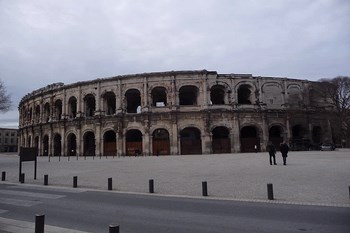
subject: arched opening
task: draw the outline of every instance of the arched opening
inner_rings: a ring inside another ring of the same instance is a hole
[[[39,148],[39,138],[37,135],[34,140],[34,146],[35,148]]]
[[[158,107],[163,107],[167,105],[167,98],[166,89],[163,87],[156,87],[154,88],[153,88],[151,93],[152,99],[152,105]]]
[[[198,89],[196,86],[188,85],[186,86],[182,86],[179,91],[179,104],[182,105],[197,105]]]
[[[37,123],[41,122],[40,121],[40,105],[37,105],[35,109],[35,118]]]
[[[260,139],[258,135],[258,132],[255,126],[246,126],[241,129],[240,134],[241,148],[241,152],[254,152],[255,150],[255,146],[257,147],[257,151],[260,151]]]
[[[108,130],[110,131],[105,132],[103,137],[104,141],[104,156],[112,156],[116,155],[117,150],[116,149],[116,133],[112,130]]]
[[[61,156],[61,135],[57,134],[55,134],[54,137],[54,149],[53,156]]]
[[[68,110],[69,118],[74,118],[72,119],[76,118],[77,112],[77,99],[73,96],[69,98],[68,105]]]
[[[50,117],[50,104],[48,103],[47,102],[44,106],[44,116],[46,124],[48,121],[49,123]]]
[[[170,153],[170,143],[169,134],[167,130],[165,129],[155,129],[152,135],[153,137],[153,155],[169,155]]]
[[[322,130],[320,126],[314,126],[312,132],[312,140],[314,144],[320,144],[322,141]]]
[[[112,92],[108,92],[104,94],[104,102],[105,114],[108,115],[112,115],[116,113],[116,95]]]
[[[93,94],[89,94],[84,97],[85,109],[85,113],[86,117],[93,117],[95,113],[96,109],[96,107],[95,96]]]
[[[308,130],[304,127],[302,125],[298,124],[299,125],[294,125],[292,128],[292,132],[291,149],[294,150],[298,151],[299,150],[309,150],[311,143],[308,137]]]
[[[269,130],[269,142],[270,142],[277,148],[275,149],[279,149],[279,145],[283,142],[283,131],[281,127],[279,126],[272,126]]]
[[[86,132],[83,137],[84,143],[84,156],[95,156],[95,136],[93,132],[89,131],[90,132]]]
[[[125,94],[126,99],[126,103],[127,113],[138,113],[138,109],[141,105],[141,96],[140,92],[136,89],[129,89]]]
[[[60,120],[62,117],[62,102],[61,100],[57,100],[55,103],[55,116],[56,120]]]
[[[67,155],[70,156],[76,156],[76,149],[77,145],[76,140],[76,135],[74,133],[70,133],[67,138]]]
[[[181,154],[202,154],[202,150],[201,133],[199,129],[192,127],[187,127],[180,132],[180,138]]]
[[[215,127],[212,131],[212,147],[213,153],[231,153],[231,146],[230,139],[229,135],[230,135],[228,128],[221,126],[219,127]]]
[[[31,136],[28,136],[28,147],[29,147],[33,146],[31,144]]]
[[[250,85],[244,84],[238,88],[238,104],[252,104],[252,89]]]
[[[28,112],[29,116],[29,120],[31,123],[33,114],[33,110],[30,106],[29,113]]]
[[[43,156],[48,156],[49,150],[49,139],[48,135],[45,135],[43,138]]]
[[[211,103],[214,105],[221,105],[225,104],[225,90],[224,86],[220,85],[214,85],[210,90],[210,95]]]
[[[142,150],[142,134],[139,130],[133,129],[126,132],[126,155],[130,156],[134,155],[135,156],[142,155],[143,151]]]

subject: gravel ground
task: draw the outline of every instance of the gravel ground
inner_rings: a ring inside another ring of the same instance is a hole
[[[50,162],[47,157],[38,157],[38,171],[37,180],[33,180],[34,162],[23,162],[23,171],[26,175],[25,183],[43,185],[45,173],[49,175],[49,185],[72,187],[73,176],[78,176],[78,187],[107,190],[107,178],[113,177],[113,190],[127,192],[148,193],[148,179],[154,179],[156,193],[168,195],[202,196],[202,181],[207,181],[209,197],[236,199],[254,201],[267,201],[267,183],[273,183],[275,202],[330,205],[350,207],[349,191],[350,179],[350,149],[341,149],[334,151],[322,151],[290,152],[287,161],[287,166],[283,166],[280,153],[276,155],[278,165],[269,165],[268,153],[247,153],[200,155],[165,156],[105,158],[80,157],[80,159],[63,157],[59,161],[58,157],[51,157]],[[0,153],[0,171],[6,171],[6,182],[18,183],[18,171],[19,157],[12,153]]]

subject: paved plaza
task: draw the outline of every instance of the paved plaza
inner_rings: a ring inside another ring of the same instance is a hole
[[[23,173],[25,173],[25,184],[44,185],[44,175],[49,174],[49,187],[65,187],[72,188],[73,176],[78,176],[78,184],[79,188],[106,190],[108,178],[113,178],[113,190],[121,192],[148,193],[148,182],[150,178],[154,180],[156,194],[202,197],[202,181],[207,181],[209,198],[217,198],[247,201],[267,201],[267,183],[273,183],[275,201],[272,202],[340,206],[350,207],[349,191],[350,181],[350,149],[341,149],[334,151],[314,151],[290,152],[287,161],[287,166],[283,166],[280,153],[277,154],[277,165],[270,165],[267,152],[224,154],[196,155],[133,157],[96,157],[78,158],[72,156],[68,162],[68,157],[51,157],[49,162],[49,157],[38,157],[38,167],[37,180],[33,180],[34,162],[23,162]],[[6,182],[18,183],[19,157],[15,154],[2,154],[0,156],[0,171],[6,171]]]

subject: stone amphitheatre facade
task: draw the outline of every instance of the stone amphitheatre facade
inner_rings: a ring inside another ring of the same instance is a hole
[[[284,78],[253,76],[249,74],[219,74],[214,71],[201,70],[197,71],[179,71],[148,73],[118,76],[68,84],[56,83],[32,92],[23,97],[19,105],[20,118],[19,135],[20,146],[37,147],[40,155],[63,156],[157,155],[201,154],[247,152],[253,151],[256,144],[258,151],[264,151],[268,142],[278,145],[283,141],[287,141],[293,149],[308,149],[313,146],[326,141],[332,141],[332,120],[326,102],[317,98],[313,91],[313,86],[318,82]]]

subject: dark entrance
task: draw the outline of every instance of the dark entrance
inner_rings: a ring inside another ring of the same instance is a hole
[[[254,147],[257,146],[257,150],[260,151],[260,139],[258,136],[258,134],[256,128],[253,126],[246,126],[242,128],[240,132],[241,148],[241,152],[253,152],[255,151]]]
[[[108,130],[110,131],[105,132],[104,137],[104,156],[115,156],[117,151],[116,148],[116,133],[112,130]]]
[[[183,129],[180,133],[180,138],[181,154],[202,154],[202,153],[201,132],[196,128],[192,127],[190,127]]]
[[[134,130],[129,130],[126,134],[126,155],[129,156],[135,156],[142,155],[143,151],[142,150],[142,134],[139,130],[133,129]]]
[[[153,133],[153,155],[169,155],[170,153],[170,145],[169,134],[167,130],[163,129],[156,129]]]
[[[59,134],[55,134],[54,137],[54,151],[53,156],[61,156],[61,136]]]
[[[93,132],[86,132],[83,137],[84,143],[84,156],[95,156],[95,137]]]
[[[76,138],[75,134],[72,133],[68,135],[67,140],[67,155],[70,156],[76,156]]]
[[[282,130],[280,126],[272,126],[269,130],[269,142],[270,142],[278,149],[279,149],[279,145],[283,142],[283,137]]]
[[[220,126],[222,127],[217,127],[213,129],[212,134],[212,149],[213,153],[231,153],[231,145],[229,135],[229,130],[225,127],[224,127]]]
[[[43,156],[48,156],[49,144],[49,139],[48,135],[45,135],[43,139]]]
[[[321,141],[322,137],[322,130],[320,126],[314,126],[313,128],[312,135],[312,139],[314,144],[318,144],[321,143],[322,139]]]

